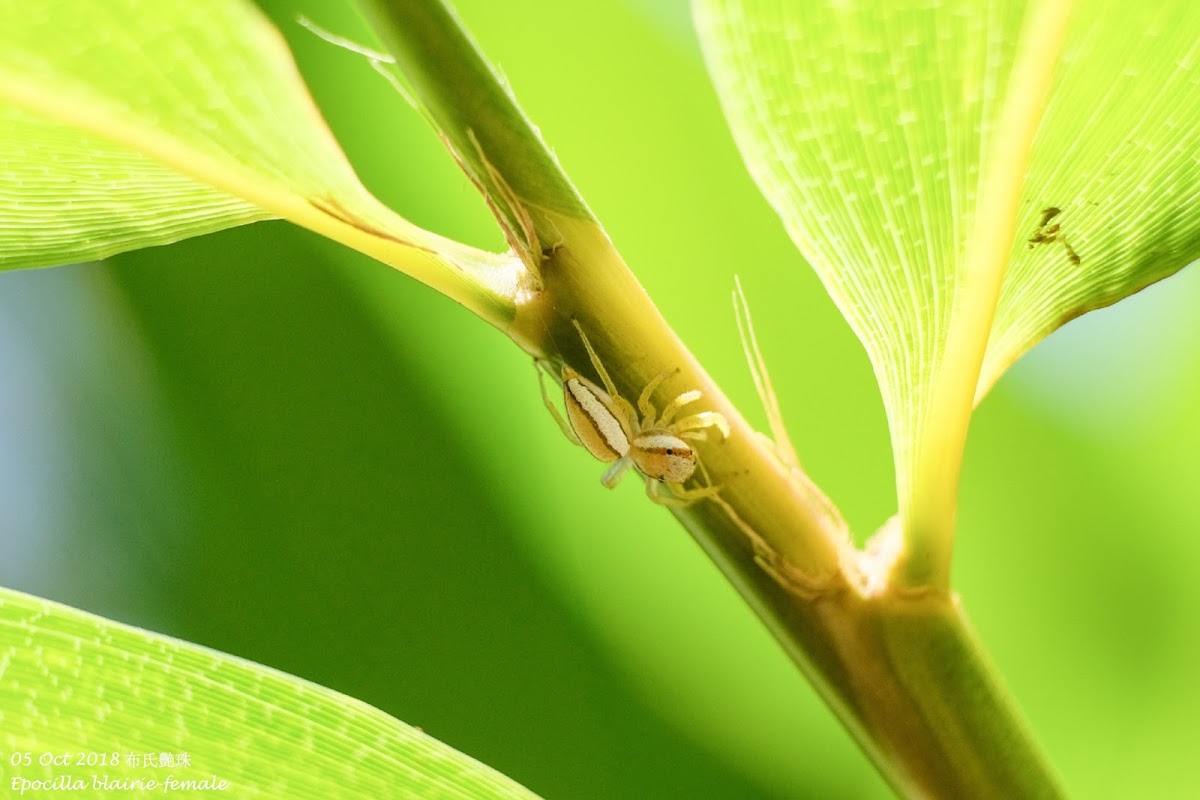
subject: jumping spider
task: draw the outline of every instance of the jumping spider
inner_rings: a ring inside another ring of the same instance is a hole
[[[674,398],[659,415],[650,399],[660,384],[679,371],[662,373],[653,378],[639,396],[636,408],[620,395],[578,321],[572,320],[596,372],[604,385],[602,389],[565,364],[561,372],[566,420],[561,416],[548,395],[539,368],[539,382],[545,404],[567,437],[586,448],[594,457],[611,465],[602,477],[602,484],[613,488],[631,465],[645,478],[647,494],[653,502],[665,505],[681,506],[718,493],[721,486],[712,485],[691,489],[683,487],[697,469],[697,456],[692,446],[685,440],[702,441],[707,439],[706,428],[715,428],[726,439],[729,435],[729,425],[722,414],[712,411],[695,413],[676,420],[676,416],[683,407],[700,399],[701,391],[687,391]],[[661,492],[665,484],[669,494]]]

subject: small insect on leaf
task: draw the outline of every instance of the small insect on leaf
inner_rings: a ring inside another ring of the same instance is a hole
[[[1052,220],[1059,216],[1063,212],[1057,207],[1048,207],[1042,210],[1038,228],[1026,243],[1026,248],[1032,250],[1036,246],[1044,244],[1060,243],[1066,252],[1069,262],[1076,266],[1081,265],[1081,258],[1064,236],[1061,229],[1061,223],[1050,224]]]

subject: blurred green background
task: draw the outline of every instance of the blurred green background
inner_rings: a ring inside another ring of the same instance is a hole
[[[533,366],[507,340],[454,304],[395,272],[284,223],[267,223],[86,266],[0,274],[0,583],[272,665],[371,702],[554,798],[886,798],[886,788],[747,609],[666,512],[647,503],[634,479],[610,493],[599,484],[600,466],[566,441],[540,404]],[[1200,687],[1198,484],[1200,473],[1200,274],[1193,268],[1113,309],[1074,322],[1019,364],[981,408],[972,431],[963,490],[955,583],[976,626],[1074,797],[1172,797],[1200,791]],[[730,300],[734,273],[741,275],[794,438],[806,465],[863,536],[894,512],[892,469],[882,408],[865,355],[745,174],[708,85],[683,1],[459,0],[459,14],[497,64],[664,314],[754,423],[766,427],[740,351]],[[314,1],[268,3],[338,137],[370,189],[416,223],[478,245],[502,246],[482,203],[422,121],[361,59],[323,43],[294,22],[299,14],[352,39],[368,39],[347,7]]]

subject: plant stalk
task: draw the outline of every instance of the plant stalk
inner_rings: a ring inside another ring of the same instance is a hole
[[[949,592],[865,595],[848,531],[820,492],[753,430],[673,332],[586,207],[494,71],[488,67],[447,7],[438,0],[358,0],[359,6],[398,61],[419,102],[453,148],[479,142],[481,157],[463,166],[496,173],[480,188],[503,186],[507,196],[496,216],[508,232],[528,218],[544,244],[539,254],[541,290],[520,304],[506,333],[533,357],[594,373],[572,321],[580,323],[623,396],[634,398],[657,373],[678,369],[663,391],[701,389],[705,408],[725,415],[732,432],[727,439],[697,446],[710,482],[722,486],[719,496],[672,511],[743,596],[837,714],[891,785],[904,797],[959,798],[1059,797],[1055,782],[988,665]]]

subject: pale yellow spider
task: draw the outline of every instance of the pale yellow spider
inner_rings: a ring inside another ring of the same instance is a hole
[[[613,488],[631,465],[645,478],[647,493],[651,500],[664,505],[681,506],[716,494],[721,487],[712,485],[687,490],[683,485],[694,473],[698,464],[695,450],[684,439],[699,441],[708,439],[705,428],[716,428],[724,438],[729,436],[729,426],[722,414],[712,411],[701,412],[674,420],[682,407],[701,399],[701,391],[692,390],[676,396],[658,416],[650,398],[659,385],[678,371],[659,374],[642,391],[636,408],[620,395],[577,320],[572,320],[596,371],[604,385],[603,390],[568,366],[563,366],[561,374],[567,421],[561,416],[548,395],[539,369],[539,381],[545,404],[568,438],[584,447],[596,458],[611,465],[602,477],[602,484]],[[670,494],[660,492],[664,484]]]

